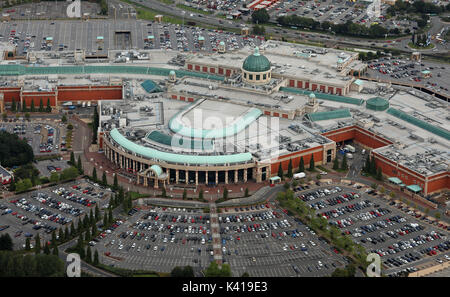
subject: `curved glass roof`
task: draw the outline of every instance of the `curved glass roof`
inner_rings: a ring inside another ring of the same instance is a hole
[[[241,163],[251,161],[252,157],[251,153],[241,153],[226,155],[216,155],[212,156],[204,155],[189,155],[165,152],[160,151],[134,143],[121,134],[117,128],[110,131],[110,136],[119,145],[128,150],[146,158],[164,161],[173,163],[201,165],[212,164]]]
[[[240,118],[234,122],[234,124],[225,127],[221,129],[198,129],[186,126],[182,123],[181,118],[185,112],[187,112],[191,106],[190,104],[188,107],[183,109],[170,119],[169,124],[169,128],[174,132],[179,134],[183,136],[194,138],[222,138],[231,136],[236,134],[240,132],[244,129],[254,121],[262,114],[261,110],[256,108],[252,108]]]

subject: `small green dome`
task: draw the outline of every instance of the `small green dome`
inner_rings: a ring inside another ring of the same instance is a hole
[[[176,74],[174,70],[171,70],[169,73],[169,75],[175,75]]]
[[[260,48],[256,47],[254,53],[246,58],[243,64],[243,69],[250,72],[263,72],[267,71],[271,69],[271,64],[269,60],[263,55],[259,54],[259,49]]]
[[[389,108],[389,101],[380,97],[373,97],[375,98],[371,98],[366,101],[366,108],[377,111],[383,111]]]
[[[316,98],[315,94],[312,92],[309,94],[309,98],[314,99],[312,98]]]
[[[219,44],[223,46],[224,45],[225,45],[224,41],[220,41],[220,43]]]

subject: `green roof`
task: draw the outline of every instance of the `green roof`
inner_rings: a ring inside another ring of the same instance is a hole
[[[311,113],[307,114],[307,117],[312,121],[318,121],[334,119],[351,117],[351,113],[350,113],[349,109],[338,109],[333,111],[321,112]]]
[[[405,187],[409,190],[416,193],[420,192],[423,189],[420,186],[416,185],[408,185],[410,186]]]
[[[178,137],[178,135],[174,138],[167,134],[155,130],[148,134],[147,138],[158,143],[164,144],[164,145],[182,148],[194,149],[211,150],[213,149],[213,140],[197,140],[188,138]]]
[[[272,177],[268,180],[273,181],[278,181],[282,179],[278,176],[273,176],[275,177]]]
[[[242,163],[253,160],[251,153],[241,153],[225,155],[190,155],[164,152],[137,144],[129,140],[119,132],[116,128],[110,131],[110,137],[119,145],[125,149],[140,156],[158,161],[163,161],[172,163],[183,164],[203,165],[212,164]]]
[[[402,183],[402,182],[399,178],[395,177],[391,177],[387,179],[389,180],[389,181],[393,183],[398,185]]]
[[[254,121],[262,114],[261,110],[256,108],[252,108],[248,111],[237,121],[233,125],[227,126],[221,129],[198,129],[186,126],[182,123],[181,118],[184,113],[188,112],[192,104],[190,104],[180,111],[174,116],[170,119],[169,124],[169,128],[174,132],[183,136],[195,138],[221,138],[228,137],[234,135],[238,133],[244,129]]]
[[[414,125],[426,130],[434,134],[444,138],[448,140],[450,140],[450,133],[449,131],[439,127],[430,124],[426,122],[408,114],[399,110],[393,108],[389,108],[386,112],[396,117]]]
[[[360,99],[342,96],[330,94],[325,93],[315,92],[316,99],[317,98],[325,100],[338,102],[352,104],[357,105],[361,105],[364,103],[364,99]],[[288,87],[280,87],[280,91],[304,95],[309,95],[313,92],[308,90],[298,88]]]
[[[127,73],[132,74],[149,75],[168,76],[170,71],[174,70],[177,77],[182,77],[187,76],[196,77],[220,81],[224,80],[223,76],[209,74],[184,70],[177,70],[166,68],[149,67],[139,66],[118,66],[114,65],[102,66],[41,66],[37,65],[33,66],[13,65],[0,65],[0,76],[36,75],[65,74],[90,74],[95,73],[116,74],[122,74]]]
[[[259,48],[257,47],[256,46],[254,54],[251,55],[247,57],[244,61],[243,65],[243,69],[250,72],[264,72],[270,70],[271,66],[270,62],[265,56],[260,54],[259,52]]]
[[[363,84],[364,82],[364,81],[360,79],[356,79],[353,83],[359,86]]]
[[[151,80],[147,80],[142,83],[141,84],[142,87],[146,92],[151,93],[162,92],[161,88],[153,81]]]
[[[149,168],[154,171],[157,177],[159,177],[163,172],[162,168],[158,165],[154,164],[156,165],[153,165]]]
[[[378,97],[373,97],[375,98],[371,98],[366,101],[366,107],[369,109],[377,111],[383,111],[389,108],[389,101],[388,101],[385,99]]]

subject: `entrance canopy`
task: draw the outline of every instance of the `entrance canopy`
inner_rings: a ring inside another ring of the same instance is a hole
[[[420,186],[416,185],[408,185],[410,186],[405,187],[409,190],[415,193],[417,193],[421,191],[423,189]]]
[[[395,177],[391,177],[387,179],[389,180],[389,181],[397,185],[403,184],[402,183],[402,182],[399,178]]]
[[[278,176],[273,176],[275,177],[271,177],[270,180],[271,183],[277,182],[281,181],[281,178]]]

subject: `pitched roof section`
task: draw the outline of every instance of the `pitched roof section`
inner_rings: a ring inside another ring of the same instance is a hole
[[[224,80],[223,76],[209,74],[184,70],[178,70],[166,68],[135,66],[117,66],[113,65],[105,66],[32,66],[26,67],[22,65],[0,65],[0,76],[36,75],[63,74],[80,74],[103,73],[113,73],[124,74],[122,73],[132,74],[151,75],[168,76],[171,70],[175,71],[177,77],[182,77],[187,76],[196,77],[220,81]]]
[[[430,124],[426,122],[408,114],[404,112],[393,108],[389,108],[386,112],[396,117],[405,121],[421,128],[441,137],[445,138],[446,140],[450,140],[450,132],[444,129]]]
[[[142,83],[141,84],[142,87],[146,92],[151,93],[161,92],[162,91],[161,89],[154,81],[150,80],[147,80]]]
[[[351,117],[351,113],[350,113],[349,109],[338,109],[333,111],[321,112],[311,113],[307,114],[307,117],[312,121],[318,121],[334,119]]]
[[[360,99],[342,96],[336,95],[317,92],[314,92],[316,98],[325,100],[338,102],[352,104],[357,105],[361,105],[365,102],[364,101],[363,99]],[[280,91],[288,92],[298,94],[304,95],[308,95],[313,92],[312,91],[289,87],[280,87]]]

